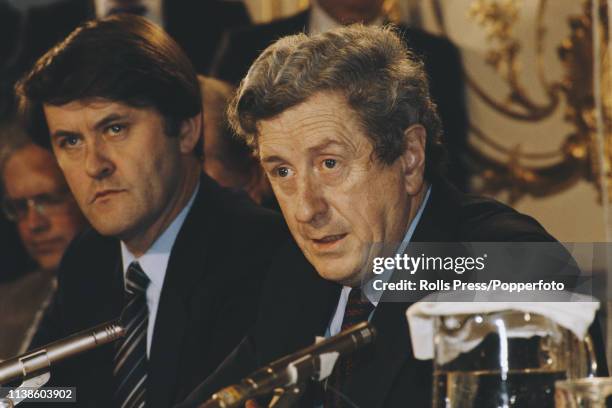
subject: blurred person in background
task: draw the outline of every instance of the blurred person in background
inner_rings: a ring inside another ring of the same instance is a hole
[[[262,168],[245,143],[235,135],[228,122],[226,110],[235,90],[230,84],[213,78],[200,76],[199,80],[203,92],[204,118],[204,151],[203,170],[220,184],[225,187],[245,191],[253,201],[268,208],[279,209],[268,181],[263,172]]]
[[[0,131],[0,171],[3,194],[2,209],[8,219],[15,223],[19,236],[29,255],[36,263],[37,269],[29,273],[22,274],[15,280],[0,285],[0,314],[2,318],[2,326],[0,330],[0,359],[5,359],[25,351],[36,329],[41,316],[54,293],[56,284],[55,275],[63,255],[73,238],[87,224],[71,194],[55,159],[51,152],[33,143],[22,128],[13,124],[4,126]]]
[[[302,32],[311,35],[352,23],[380,26],[391,22],[384,10],[384,0],[311,0],[309,9],[290,17],[259,25],[229,29],[224,37],[211,69],[211,75],[236,85],[246,74],[248,69],[262,51],[268,46],[281,37]],[[425,68],[430,81],[430,90],[443,124],[445,142],[449,153],[448,161],[449,179],[455,186],[464,191],[468,189],[468,170],[462,158],[465,154],[467,146],[467,114],[461,57],[457,48],[449,41],[416,28],[398,24],[399,32],[406,45],[425,61]]]

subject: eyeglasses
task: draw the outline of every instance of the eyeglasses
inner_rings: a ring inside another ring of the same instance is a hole
[[[5,197],[2,202],[2,209],[6,216],[10,221],[17,222],[26,218],[28,214],[29,209],[32,208],[37,211],[39,215],[51,215],[64,212],[67,209],[65,205],[71,198],[69,190],[57,192],[40,194],[30,198],[12,199]]]

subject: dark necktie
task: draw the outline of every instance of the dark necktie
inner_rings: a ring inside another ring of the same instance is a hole
[[[110,0],[110,6],[108,11],[108,15],[123,13],[135,14],[136,15],[143,16],[147,13],[147,9],[143,4],[142,0]]]
[[[126,335],[117,345],[114,363],[114,376],[116,385],[114,398],[116,408],[144,407],[147,381],[147,366],[148,361],[146,351],[147,340],[148,310],[146,300],[146,290],[150,281],[137,262],[132,262],[128,267],[125,284],[126,298],[127,302],[121,317],[122,323],[126,331]]]
[[[362,349],[361,350],[339,358],[335,365],[333,372],[327,380],[326,387],[324,394],[324,408],[338,408],[348,406],[337,391],[342,391],[343,386],[347,383],[353,372],[358,367],[365,356]],[[367,321],[371,313],[374,309],[374,306],[367,298],[363,298],[361,288],[353,288],[350,292],[343,319],[341,330],[344,330],[354,325],[363,321]]]

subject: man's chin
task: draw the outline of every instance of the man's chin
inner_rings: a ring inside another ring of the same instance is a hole
[[[108,236],[115,237],[120,239],[125,235],[129,229],[126,223],[116,222],[119,220],[114,219],[115,222],[111,223],[107,222],[110,220],[92,220],[90,221],[93,228],[99,233],[104,236]],[[111,219],[113,218],[109,217]]]
[[[43,257],[36,259],[36,261],[39,266],[41,270],[48,271],[53,271],[58,269],[60,265],[61,257],[61,255],[56,255],[58,256]]]
[[[355,272],[353,268],[341,267],[335,267],[329,263],[324,266],[318,267],[314,265],[318,273],[322,278],[342,285],[351,286],[359,286],[360,281],[359,272]]]

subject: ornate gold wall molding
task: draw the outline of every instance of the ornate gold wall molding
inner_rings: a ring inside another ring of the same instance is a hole
[[[560,148],[546,153],[531,153],[523,151],[520,146],[504,147],[472,123],[471,133],[475,140],[495,152],[495,158],[487,154],[474,144],[470,145],[468,160],[477,171],[477,190],[484,193],[496,193],[502,190],[510,190],[510,201],[515,201],[524,195],[543,196],[554,194],[568,188],[582,178],[593,182],[602,197],[612,197],[607,191],[611,183],[610,161],[612,157],[612,81],[609,62],[608,13],[607,0],[582,0],[583,14],[568,17],[570,33],[558,47],[558,57],[563,70],[563,77],[555,82],[547,79],[544,59],[546,28],[544,21],[548,0],[538,0],[534,43],[536,58],[534,67],[539,85],[546,96],[545,102],[537,103],[521,80],[524,73],[519,60],[522,48],[529,45],[521,43],[514,32],[523,4],[522,0],[473,0],[467,15],[486,33],[487,48],[484,61],[510,89],[503,100],[495,99],[467,72],[465,81],[475,95],[498,114],[513,120],[536,123],[548,118],[564,105],[564,120],[574,128],[565,138]],[[443,33],[447,34],[440,0],[431,0],[436,22]],[[525,141],[537,134],[525,135]],[[599,73],[594,79],[594,71]]]

